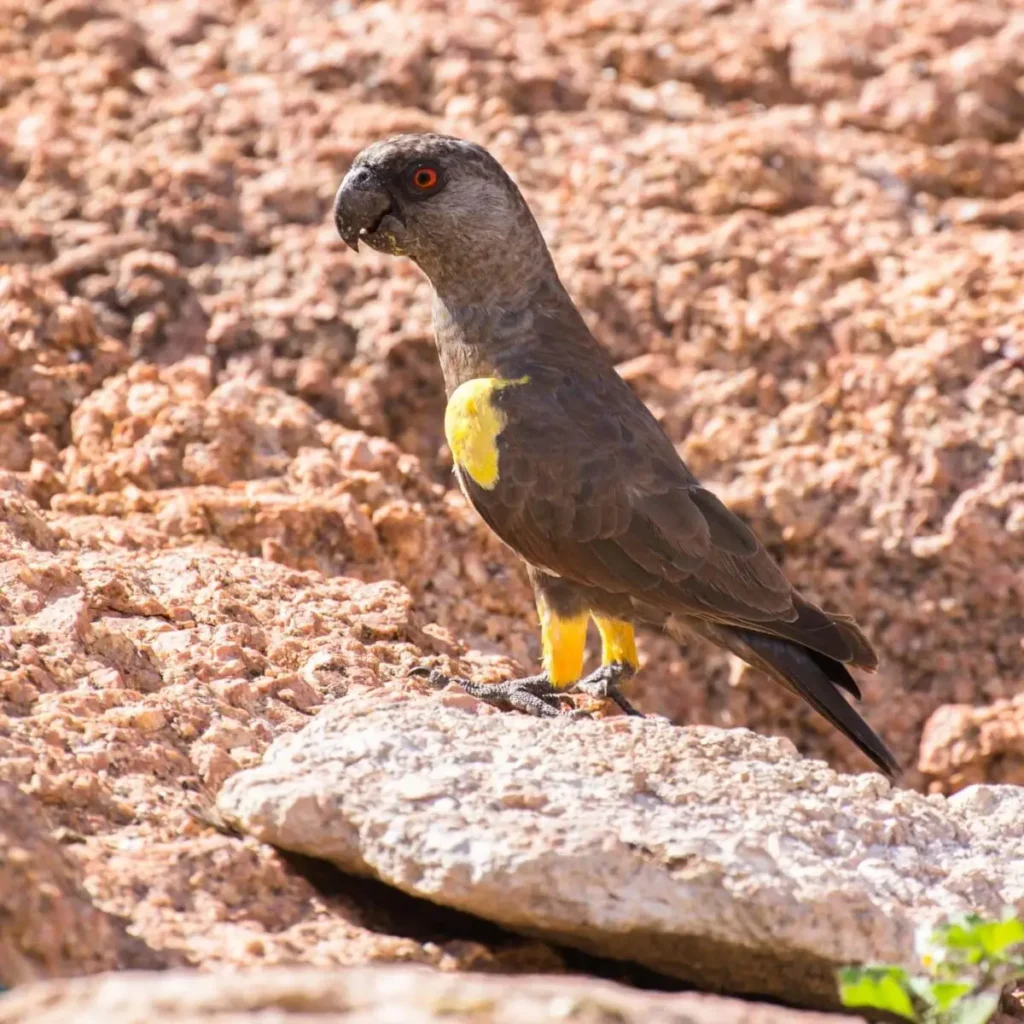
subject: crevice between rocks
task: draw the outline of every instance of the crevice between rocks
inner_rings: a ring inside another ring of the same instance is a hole
[[[326,861],[279,849],[277,854],[325,900],[341,899],[360,908],[362,926],[372,931],[440,945],[451,942],[476,942],[488,948],[495,955],[472,969],[485,973],[520,974],[570,974],[615,982],[638,990],[671,993],[694,991],[707,991],[764,1004],[807,1009],[756,993],[738,993],[715,987],[703,988],[628,960],[619,960],[590,954],[578,948],[538,937],[533,947],[529,937],[472,914],[415,897],[375,879],[347,874]],[[699,972],[718,957],[736,956],[734,948],[712,948],[705,942],[694,948],[694,969]],[[642,942],[642,936],[631,936],[629,941]]]
[[[595,956],[569,946],[538,940],[551,951],[549,956],[529,948],[530,938],[472,914],[415,897],[375,879],[346,874],[328,862],[279,849],[278,855],[325,899],[340,898],[357,906],[361,913],[361,924],[369,930],[440,945],[453,941],[476,942],[496,953],[496,960],[483,962],[478,969],[486,973],[570,973],[608,980],[643,990],[669,992],[690,991],[694,988],[679,979],[659,973],[627,960],[622,961]]]

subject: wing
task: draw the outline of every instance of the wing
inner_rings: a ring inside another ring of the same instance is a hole
[[[459,477],[466,495],[493,530],[530,563],[557,576],[633,599],[635,603],[669,614],[696,616],[785,636],[837,660],[874,667],[874,653],[857,628],[835,620],[801,598],[751,530],[693,477],[652,415],[615,371],[597,369],[586,381],[566,374],[531,375],[529,383],[502,391],[495,399],[506,423],[497,441],[499,474],[494,486],[486,490],[462,472]]]

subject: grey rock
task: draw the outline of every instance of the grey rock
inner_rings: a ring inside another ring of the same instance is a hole
[[[673,727],[665,721],[616,717],[594,721],[544,720],[494,712],[456,694],[432,698],[393,695],[342,699],[299,732],[275,742],[261,765],[230,777],[217,799],[219,811],[233,825],[277,846],[331,861],[345,871],[372,875],[408,893],[485,917],[513,929],[609,957],[638,962],[711,991],[764,996],[815,1008],[836,1006],[835,967],[872,960],[913,963],[913,933],[920,924],[952,912],[998,913],[1005,904],[1024,907],[1024,789],[979,785],[948,799],[895,789],[879,775],[841,776],[819,762],[800,759],[789,742],[737,730]]]
[[[271,968],[255,972],[211,974],[180,970],[162,973],[128,972],[26,986],[0,999],[0,1024],[247,1024],[488,1024],[840,1024],[851,1019],[802,1012],[691,993],[674,995],[639,992],[611,983],[563,976],[489,976],[436,972],[420,966],[379,966],[328,970],[308,968]]]

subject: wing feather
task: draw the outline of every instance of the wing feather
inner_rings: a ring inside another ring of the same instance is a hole
[[[852,621],[831,617],[799,596],[750,528],[693,477],[649,411],[616,374],[577,384],[564,374],[546,382],[541,374],[526,385],[501,391],[500,400],[507,422],[498,440],[500,474],[495,487],[486,491],[461,474],[463,490],[491,528],[530,563],[570,581],[635,599],[637,605],[668,615],[696,615],[725,624],[749,627],[796,641],[829,658],[870,668],[877,662],[869,643]],[[848,689],[856,684],[846,675],[833,681]]]

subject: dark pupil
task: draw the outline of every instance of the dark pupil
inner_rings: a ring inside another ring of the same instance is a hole
[[[416,181],[418,185],[425,187],[432,183],[432,175],[430,171],[426,170],[420,170],[416,176]]]

